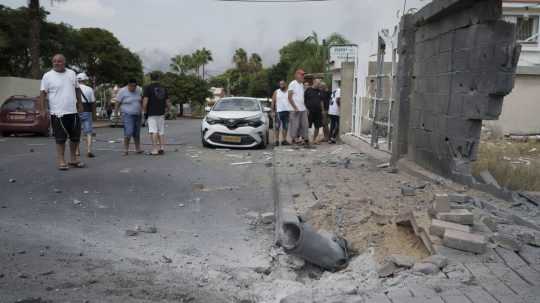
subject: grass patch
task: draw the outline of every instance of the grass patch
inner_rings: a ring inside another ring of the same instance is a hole
[[[540,191],[540,142],[516,142],[501,140],[489,140],[487,141],[482,141],[479,148],[478,160],[473,164],[473,175],[478,176],[481,171],[488,170],[494,177],[500,185],[512,190],[536,191]]]

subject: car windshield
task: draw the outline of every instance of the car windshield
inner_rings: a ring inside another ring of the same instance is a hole
[[[6,102],[2,107],[2,109],[10,111],[34,111],[35,109],[35,103],[33,100],[29,99],[14,99]]]
[[[257,101],[250,99],[235,98],[231,99],[222,99],[214,106],[213,111],[260,111],[260,107]]]

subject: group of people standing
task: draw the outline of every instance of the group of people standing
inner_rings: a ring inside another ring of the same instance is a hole
[[[336,143],[336,139],[339,131],[339,122],[341,95],[340,84],[338,81],[338,86],[334,91],[330,92],[326,84],[319,79],[314,79],[312,83],[304,82],[305,78],[305,73],[301,68],[295,72],[295,79],[288,86],[284,80],[280,81],[279,87],[274,93],[272,97],[272,111],[275,120],[274,127],[275,145],[302,144],[308,146],[310,145],[309,134],[309,128],[314,127],[312,144],[320,144],[319,135],[320,130],[322,127],[325,140],[332,144]]]
[[[92,151],[93,131],[92,118],[96,108],[96,102],[93,90],[88,84],[89,80],[88,76],[83,73],[77,75],[73,70],[66,68],[66,58],[61,54],[56,54],[52,60],[53,68],[42,77],[40,92],[41,103],[48,104],[51,119],[51,123],[56,143],[57,164],[59,170],[67,170],[71,168],[82,168],[86,166],[80,159],[80,145],[81,131],[86,138],[87,144],[87,158],[96,157]],[[126,86],[121,89],[116,96],[116,110],[122,112],[124,131],[124,150],[123,154],[127,156],[131,139],[133,138],[137,155],[142,153],[140,138],[140,133],[142,118],[146,119],[153,147],[150,155],[164,155],[165,137],[165,120],[164,115],[171,105],[166,89],[159,84],[159,74],[153,73],[151,77],[151,84],[141,89],[135,79],[129,80]],[[65,162],[65,145],[69,138],[70,161]]]

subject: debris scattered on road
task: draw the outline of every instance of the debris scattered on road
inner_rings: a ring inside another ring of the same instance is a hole
[[[139,235],[137,234],[139,233],[135,230],[126,230],[125,233],[126,236],[131,237]]]
[[[260,215],[261,221],[264,224],[270,224],[274,222],[275,218],[274,213],[272,212],[266,212],[268,213],[263,213]]]
[[[130,173],[131,171],[131,169],[130,168],[126,168],[119,171],[121,173]]]
[[[193,191],[201,191],[205,188],[204,184],[198,183],[193,183],[192,186]]]
[[[401,194],[404,196],[415,196],[416,194],[416,188],[409,185],[405,185],[400,187],[401,190]]]
[[[16,181],[16,179],[12,178],[7,181],[10,183],[15,183]]]
[[[83,193],[85,194],[89,194],[89,191],[88,190],[84,190]]]
[[[48,271],[45,272],[39,274],[42,276],[47,276],[55,274],[56,273],[52,270]]]
[[[229,165],[233,166],[237,166],[246,165],[254,164],[254,162],[252,161],[248,161],[244,162],[240,162],[232,163]]]
[[[181,207],[185,207],[185,204],[181,203],[177,206]]]
[[[32,148],[28,150],[30,151],[28,152],[33,153],[34,151],[34,149]]]
[[[59,193],[57,194],[62,193],[62,190],[56,188],[52,190],[55,192],[53,193]]]
[[[143,226],[136,226],[135,231],[145,233],[157,233],[157,227],[156,227],[152,225],[147,225]]]
[[[74,205],[81,205],[82,203],[80,200],[74,199],[73,202]]]
[[[161,257],[161,261],[162,263],[166,263],[167,264],[172,263],[172,259],[167,257],[168,256],[162,255]]]
[[[388,162],[386,163],[384,163],[377,165],[377,168],[381,168],[381,169],[390,167],[390,163]]]

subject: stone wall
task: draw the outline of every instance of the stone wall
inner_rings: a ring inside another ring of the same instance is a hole
[[[398,50],[400,54],[396,86],[395,126],[393,156],[394,161],[404,156],[425,168],[445,176],[470,175],[470,162],[476,160],[482,124],[482,120],[493,120],[498,118],[501,113],[503,98],[512,91],[514,83],[514,77],[520,49],[515,42],[515,29],[513,24],[501,20],[502,7],[501,0],[435,0],[413,15],[404,16],[401,22]]]

